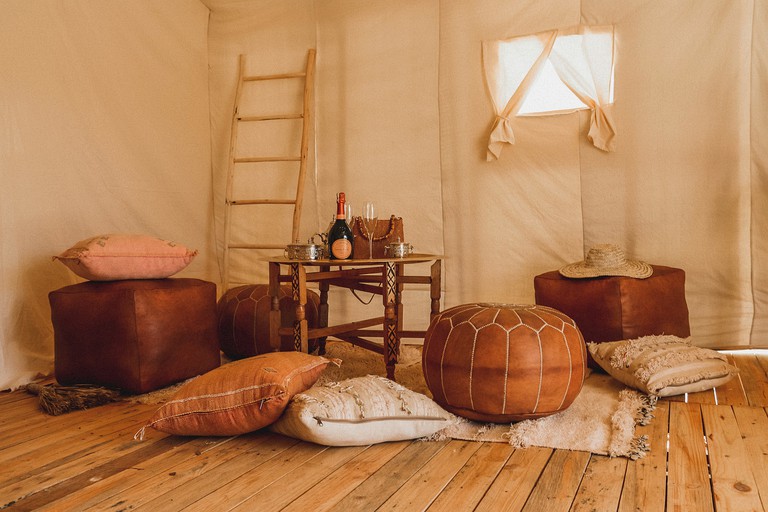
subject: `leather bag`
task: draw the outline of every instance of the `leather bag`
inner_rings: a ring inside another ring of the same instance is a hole
[[[403,218],[393,215],[388,219],[378,219],[373,234],[373,258],[385,258],[385,246],[392,243],[405,241],[404,235]],[[352,228],[354,240],[354,259],[369,259],[369,240],[361,217],[354,217]]]

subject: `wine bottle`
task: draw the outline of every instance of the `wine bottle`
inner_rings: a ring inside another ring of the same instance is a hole
[[[345,205],[345,196],[344,192],[337,193],[337,208],[336,219],[328,234],[328,239],[329,255],[330,259],[335,259],[344,260],[353,258],[353,234],[346,222]]]

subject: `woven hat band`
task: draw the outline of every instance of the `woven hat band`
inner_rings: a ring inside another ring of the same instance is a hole
[[[585,261],[586,266],[599,269],[614,268],[620,267],[626,264],[626,257],[623,250],[613,245],[604,244],[593,247],[589,251]]]

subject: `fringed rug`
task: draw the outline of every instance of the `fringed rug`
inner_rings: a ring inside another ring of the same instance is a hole
[[[634,459],[643,457],[650,448],[647,437],[635,435],[636,425],[646,424],[651,420],[656,399],[630,389],[608,375],[592,372],[586,379],[583,389],[568,409],[547,417],[508,424],[481,423],[468,420],[457,416],[452,425],[441,431],[431,439],[454,439],[508,443],[516,447],[537,446],[590,452],[603,455],[628,457]],[[336,381],[369,374],[386,375],[383,357],[364,349],[343,342],[328,342],[327,356],[342,359],[341,367],[328,368],[321,377],[320,382]],[[395,374],[397,382],[412,390],[431,396],[424,380],[421,368],[421,347],[403,345]]]

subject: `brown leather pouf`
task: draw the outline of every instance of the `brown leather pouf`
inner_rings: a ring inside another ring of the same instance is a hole
[[[473,420],[502,423],[545,416],[566,409],[581,391],[586,372],[586,347],[580,332],[571,318],[556,310],[543,306],[476,303],[462,305],[447,309],[433,319],[426,333],[422,355],[424,377],[435,401],[450,412]]]
[[[576,322],[586,342],[602,342],[636,338],[649,335],[673,335],[684,338],[690,336],[689,314],[685,294],[685,272],[681,269],[671,267],[652,265],[653,274],[645,279],[617,276],[575,279],[562,276],[558,271],[551,271],[534,277],[535,300],[537,304],[552,307],[566,314]],[[589,356],[589,366],[598,367]]]
[[[218,332],[222,351],[231,358],[238,359],[274,351],[279,349],[269,346],[269,314],[271,307],[267,284],[237,286],[229,290],[218,300]],[[295,319],[295,303],[292,298],[290,285],[280,286],[279,295],[282,327],[292,327]],[[310,328],[317,327],[319,299],[318,294],[311,290],[307,290],[306,318]],[[282,336],[279,350],[286,351],[294,350],[293,336]],[[309,352],[316,350],[316,340],[309,340]]]
[[[206,372],[220,365],[220,354],[216,326],[216,285],[210,282],[186,278],[107,281],[100,282],[90,281],[64,287],[49,293],[54,334],[55,376],[60,384],[92,384],[119,389],[127,393],[145,393]]]

